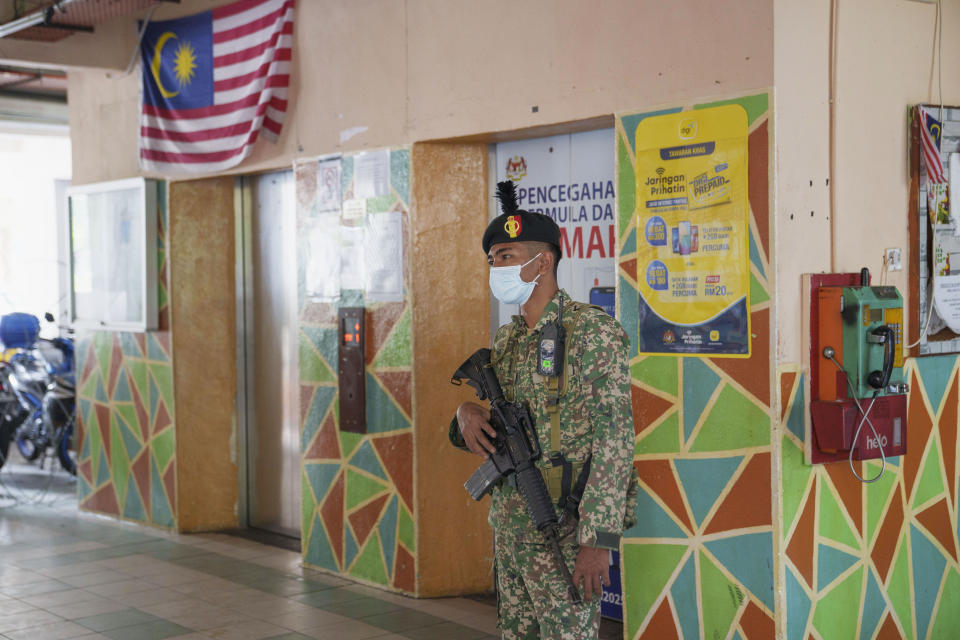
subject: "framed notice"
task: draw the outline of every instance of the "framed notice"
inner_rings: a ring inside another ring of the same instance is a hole
[[[707,355],[714,357],[748,357],[750,353],[750,298],[747,114],[740,105],[726,105],[694,111],[684,111],[642,119],[636,129],[637,271],[639,296],[638,345],[640,354]]]
[[[83,186],[68,189],[70,312],[70,324],[78,328],[141,332],[157,328],[157,254],[156,181],[137,178]]]

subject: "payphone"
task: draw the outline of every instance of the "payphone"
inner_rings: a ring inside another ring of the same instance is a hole
[[[898,290],[891,286],[871,286],[868,269],[863,269],[860,274],[821,274],[810,276],[811,366],[811,416],[812,436],[811,463],[843,461],[863,460],[902,455],[906,452],[906,385],[903,374],[903,300]]]
[[[356,433],[367,433],[365,406],[365,309],[361,307],[341,307],[338,311],[338,393],[341,430]]]

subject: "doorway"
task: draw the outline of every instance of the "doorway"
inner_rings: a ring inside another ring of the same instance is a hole
[[[238,405],[245,442],[241,448],[245,456],[246,521],[249,527],[299,539],[301,495],[298,397],[296,219],[293,171],[286,171],[240,177],[241,218],[238,241],[238,318],[242,343],[239,350],[240,391]]]

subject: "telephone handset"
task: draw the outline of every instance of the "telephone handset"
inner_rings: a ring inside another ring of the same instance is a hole
[[[893,329],[887,325],[883,325],[872,330],[871,335],[873,339],[867,338],[871,342],[882,342],[884,346],[883,364],[881,370],[874,370],[868,376],[868,382],[872,388],[880,390],[888,386],[893,370],[895,355],[895,335]]]

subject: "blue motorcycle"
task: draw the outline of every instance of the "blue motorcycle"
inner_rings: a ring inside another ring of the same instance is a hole
[[[15,442],[21,455],[28,461],[36,461],[52,447],[63,468],[72,474],[76,474],[76,456],[73,444],[75,420],[74,342],[68,337],[59,337],[51,340],[39,338],[39,321],[31,314],[9,314],[0,318],[0,339],[6,348],[14,349],[0,369],[0,466],[5,462],[11,439]],[[49,313],[44,317],[51,322],[55,319]]]

